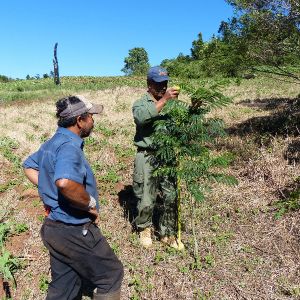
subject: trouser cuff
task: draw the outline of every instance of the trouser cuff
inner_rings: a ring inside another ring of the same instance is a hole
[[[122,289],[119,289],[113,292],[102,294],[104,293],[98,293],[98,289],[97,288],[95,293],[94,291],[94,294],[93,299],[96,300],[120,300],[121,290]]]

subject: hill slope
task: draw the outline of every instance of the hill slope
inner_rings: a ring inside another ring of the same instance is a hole
[[[97,178],[101,201],[101,229],[111,245],[125,266],[125,274],[122,299],[300,299],[299,258],[299,205],[296,191],[300,189],[299,146],[299,114],[300,100],[298,96],[299,86],[261,78],[245,81],[239,86],[232,84],[223,92],[234,97],[234,104],[213,113],[225,120],[228,137],[216,144],[216,151],[230,151],[236,158],[227,171],[239,180],[239,185],[234,188],[216,184],[206,201],[198,206],[196,225],[200,247],[201,265],[193,265],[191,227],[188,217],[189,206],[183,205],[183,240],[187,247],[186,252],[178,253],[164,247],[157,241],[151,250],[140,249],[138,240],[130,225],[131,179],[135,150],[132,144],[134,126],[131,114],[131,105],[144,91],[139,82],[131,87],[122,86],[105,89],[70,89],[84,95],[93,102],[104,104],[105,112],[103,116],[96,116],[94,132],[86,141],[85,151]],[[39,233],[43,216],[43,209],[34,187],[30,185],[21,172],[20,163],[28,154],[38,149],[39,145],[53,134],[56,129],[55,110],[54,104],[58,96],[68,92],[64,91],[49,93],[46,100],[32,97],[34,101],[12,102],[1,105],[2,118],[0,122],[1,131],[0,138],[0,193],[2,201],[1,219],[27,225],[28,230],[11,232],[5,247],[24,262],[24,269],[16,272],[17,289],[10,284],[10,289],[13,299],[44,299],[47,282],[50,278],[48,255],[40,240]],[[2,95],[10,93],[2,88]]]

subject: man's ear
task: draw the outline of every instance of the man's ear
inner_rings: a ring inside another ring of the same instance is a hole
[[[79,128],[82,128],[82,122],[83,120],[81,116],[78,116],[76,117],[77,125]]]

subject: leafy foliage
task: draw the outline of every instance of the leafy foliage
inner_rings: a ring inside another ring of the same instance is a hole
[[[231,100],[225,96],[214,86],[207,88],[201,86],[196,89],[190,86],[182,87],[189,93],[191,100],[191,105],[185,102],[178,100],[172,100],[168,101],[162,112],[167,116],[167,120],[160,120],[156,122],[156,130],[153,138],[157,150],[156,161],[158,165],[157,174],[177,176],[184,181],[188,191],[197,199],[204,199],[205,184],[200,188],[198,183],[203,182],[207,179],[210,181],[220,181],[225,180],[226,176],[222,176],[218,173],[209,171],[213,168],[226,166],[229,161],[229,155],[214,156],[209,149],[209,145],[214,142],[217,137],[224,136],[223,124],[222,120],[216,119],[207,119],[206,115],[211,109],[228,104]]]
[[[10,229],[10,225],[7,223],[1,223],[0,228],[0,248],[3,247],[4,243],[4,242],[6,238],[9,233]]]
[[[11,162],[13,166],[15,171],[20,171],[21,162],[21,158],[16,154],[15,155],[15,150],[19,148],[19,145],[17,141],[9,137],[1,137],[0,140],[0,152],[7,160]]]
[[[8,82],[12,80],[12,79],[4,75],[0,75],[0,82]]]
[[[205,55],[204,56],[205,44],[202,37],[202,33],[200,32],[198,35],[198,39],[192,42],[191,55],[192,59],[197,60],[203,59]]]
[[[5,249],[4,244],[5,241],[11,229],[11,224],[5,222],[0,224],[0,277],[1,277],[5,280],[14,280],[15,283],[13,273],[22,266],[18,258],[13,257],[8,250]]]
[[[300,209],[300,189],[296,189],[295,191],[291,192],[291,193],[288,198],[280,201],[276,203],[277,210],[275,214],[275,218],[278,219],[282,217],[285,214],[291,211],[295,211]]]
[[[238,77],[246,74],[250,72],[265,72],[290,77],[299,80],[298,76],[286,69],[288,66],[299,65],[300,47],[300,8],[299,1],[295,0],[274,0],[270,1],[262,0],[225,0],[235,8],[235,15],[227,21],[222,21],[219,28],[218,37],[214,36],[207,42],[203,41],[201,31],[198,35],[197,39],[192,42],[191,55],[189,56],[180,55],[174,59],[166,59],[162,63],[167,69],[171,75],[184,78],[200,78],[204,76],[213,76]]]
[[[223,29],[227,27],[226,31],[222,30],[223,36],[229,36],[237,38],[242,42],[247,50],[246,56],[252,60],[252,65],[258,65],[262,64],[279,67],[288,63],[294,63],[298,61],[300,50],[300,32],[299,28],[300,16],[300,7],[293,1],[282,0],[268,1],[257,0],[247,1],[240,1],[227,1],[236,8],[237,13],[239,13],[240,17],[231,19],[229,23],[223,22]]]
[[[1,275],[4,279],[5,280],[14,280],[15,284],[16,283],[14,278],[13,273],[21,267],[21,264],[18,258],[12,256],[10,252],[3,247],[2,247],[1,251],[0,262],[0,277]]]
[[[162,114],[166,116],[166,120],[159,120],[155,122],[156,130],[153,136],[153,140],[156,151],[155,158],[153,163],[156,167],[155,175],[160,176],[168,176],[171,178],[176,178],[176,183],[178,195],[178,238],[180,241],[180,204],[181,198],[191,202],[191,207],[195,206],[195,202],[202,202],[205,198],[205,194],[209,189],[211,183],[216,182],[223,182],[229,184],[236,184],[236,178],[223,174],[219,169],[227,166],[232,159],[229,154],[214,155],[210,148],[218,137],[224,136],[223,124],[222,120],[216,119],[208,119],[206,116],[213,108],[222,106],[231,102],[230,98],[223,95],[219,90],[217,85],[213,85],[209,87],[201,86],[197,88],[186,85],[180,87],[189,94],[191,100],[191,104],[181,101],[177,99],[169,100],[162,110]],[[195,251],[195,257],[198,257],[197,248]]]
[[[136,47],[137,48],[130,49],[129,52],[129,56],[124,59],[125,66],[124,67],[121,71],[125,73],[127,75],[145,75],[149,67],[148,55],[145,49]]]

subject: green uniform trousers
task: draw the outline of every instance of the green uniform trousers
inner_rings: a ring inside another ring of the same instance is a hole
[[[153,167],[151,164],[152,155],[146,151],[139,151],[136,155],[134,164],[133,185],[133,191],[137,201],[137,216],[134,221],[138,230],[151,226],[152,222],[153,212],[159,192],[163,201],[163,210],[159,218],[159,226],[158,230],[160,236],[168,236],[176,234],[177,222],[177,196],[175,180],[165,177],[161,178],[157,177],[153,177]]]

